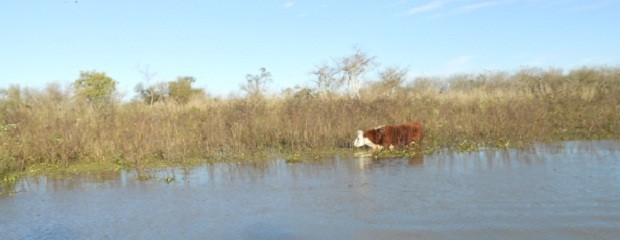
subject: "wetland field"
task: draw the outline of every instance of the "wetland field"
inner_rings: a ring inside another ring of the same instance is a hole
[[[54,172],[72,172],[140,168],[156,166],[184,166],[217,162],[259,162],[280,157],[296,162],[306,162],[330,155],[351,153],[356,130],[420,120],[425,123],[425,138],[421,152],[400,151],[376,153],[382,157],[401,157],[430,154],[439,150],[472,151],[482,148],[523,148],[534,143],[571,140],[620,140],[620,69],[611,67],[586,67],[573,70],[526,68],[513,73],[501,72],[456,75],[446,79],[419,77],[408,82],[401,80],[368,82],[359,89],[357,97],[344,91],[304,87],[288,88],[277,94],[232,95],[227,97],[210,96],[204,89],[195,89],[190,85],[195,79],[186,76],[164,85],[136,86],[139,97],[130,101],[121,101],[114,93],[114,81],[103,73],[83,72],[71,87],[52,84],[42,89],[32,89],[15,86],[0,90],[0,180],[10,182],[29,175]],[[87,85],[88,81],[109,83]],[[97,88],[101,86],[112,86],[106,90]],[[166,90],[155,91],[165,85]]]

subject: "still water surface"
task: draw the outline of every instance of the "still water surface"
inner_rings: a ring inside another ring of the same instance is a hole
[[[470,153],[441,153],[414,159],[344,159],[336,157],[313,163],[290,164],[281,159],[261,166],[245,164],[212,164],[190,169],[162,169],[149,172],[156,178],[138,182],[136,171],[129,171],[75,176],[62,180],[40,177],[20,181],[11,194],[0,195],[0,239],[315,239],[617,239],[620,235],[620,142],[597,141],[539,144],[525,150],[487,150]],[[174,177],[174,181],[166,183],[166,177]]]

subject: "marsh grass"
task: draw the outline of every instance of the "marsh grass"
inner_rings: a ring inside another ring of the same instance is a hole
[[[284,156],[289,162],[312,161],[320,158],[330,151],[349,152],[356,130],[419,120],[424,121],[426,137],[419,151],[398,150],[377,154],[382,156],[427,154],[446,148],[462,151],[470,151],[486,147],[510,148],[524,146],[533,142],[578,139],[620,139],[620,68],[581,68],[565,74],[560,70],[525,69],[515,73],[491,73],[454,76],[446,80],[419,78],[386,94],[371,85],[361,90],[361,99],[338,94],[320,95],[311,90],[303,89],[271,97],[193,98],[186,105],[171,101],[161,101],[151,105],[142,102],[91,104],[53,84],[42,90],[11,87],[0,92],[0,179],[9,180],[16,178],[15,173],[24,171],[33,166],[57,166],[62,169],[75,164],[97,164],[114,167],[139,167],[162,163],[166,165],[214,162],[259,161],[275,156]]]

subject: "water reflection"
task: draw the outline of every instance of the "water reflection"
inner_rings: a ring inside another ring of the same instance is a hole
[[[324,239],[457,238],[461,239],[500,238],[547,238],[578,239],[582,238],[611,239],[620,234],[620,160],[620,142],[599,141],[538,144],[527,149],[490,150],[467,153],[440,152],[431,156],[393,159],[376,159],[367,157],[322,159],[314,163],[291,163],[282,159],[263,164],[211,164],[189,169],[176,168],[77,175],[61,179],[42,177],[27,179],[16,183],[15,194],[0,196],[0,239],[45,238],[199,238],[222,239]],[[150,179],[139,181],[146,174]]]
[[[401,166],[404,167],[422,167],[424,164],[424,156],[419,156],[407,158],[393,159],[395,158],[376,158],[370,156],[366,157],[358,157],[354,159],[357,164],[357,166],[360,170],[367,169],[377,168],[392,167],[402,167],[399,165],[405,164],[408,166]]]

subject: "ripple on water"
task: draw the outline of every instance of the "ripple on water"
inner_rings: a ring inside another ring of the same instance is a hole
[[[0,239],[56,238],[61,239],[105,238],[202,238],[225,239],[357,239],[447,238],[472,239],[488,238],[567,239],[614,239],[620,235],[620,142],[606,141],[537,144],[526,150],[487,150],[469,153],[443,152],[421,158],[409,159],[335,158],[313,163],[291,164],[279,159],[261,167],[249,164],[211,164],[189,169],[168,168],[147,172],[154,178],[144,181],[137,181],[139,173],[127,171],[97,175],[78,175],[62,180],[40,177],[27,179],[16,183],[14,194],[0,196]]]

